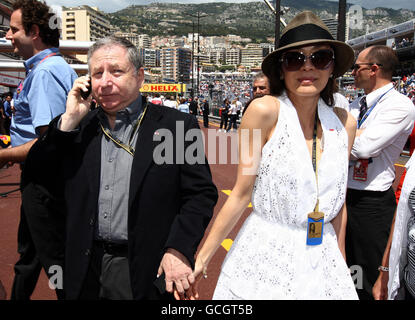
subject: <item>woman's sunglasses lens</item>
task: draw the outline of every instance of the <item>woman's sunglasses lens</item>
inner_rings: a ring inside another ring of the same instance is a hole
[[[284,56],[284,62],[285,66],[288,71],[295,71],[301,68],[301,67],[304,63],[305,57],[302,53],[298,52],[287,52]]]
[[[314,66],[318,69],[326,69],[330,64],[333,59],[333,55],[331,51],[327,50],[321,50],[316,52],[311,55],[311,61]]]
[[[286,52],[283,57],[283,61],[285,66],[288,71],[296,71],[300,69],[303,65],[306,59],[305,55],[300,52]],[[333,52],[329,50],[319,50],[310,56],[311,63],[318,69],[325,69],[329,66],[333,59]]]

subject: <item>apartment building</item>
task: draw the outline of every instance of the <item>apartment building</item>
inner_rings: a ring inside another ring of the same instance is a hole
[[[95,41],[108,35],[110,35],[111,29],[110,23],[100,11],[98,8],[85,5],[75,7],[62,7],[62,39],[65,40],[88,41]]]
[[[221,65],[225,63],[225,52],[227,51],[223,48],[208,48],[206,51],[206,53],[209,57],[210,63],[212,63],[216,65]]]
[[[259,45],[262,49],[262,56],[265,57],[270,53],[274,51],[275,49],[275,45],[270,43],[260,43]]]
[[[241,49],[238,47],[233,47],[229,49],[226,49],[225,53],[225,57],[226,65],[233,65],[235,66],[240,64],[241,62]]]
[[[161,66],[160,65],[160,50],[156,49],[140,48],[139,49],[139,53],[145,67],[152,68]]]
[[[330,18],[326,19],[322,19],[322,20],[326,25],[328,28],[334,39],[337,39],[337,35],[338,19],[336,18]]]
[[[10,22],[10,18],[12,10],[12,2],[7,0],[0,0],[0,36],[4,38],[9,28]]]
[[[115,32],[114,34],[115,36],[124,38],[128,40],[138,48],[150,48],[151,46],[151,38],[146,34],[139,34],[132,32]]]
[[[253,67],[260,66],[263,60],[263,50],[259,44],[248,44],[246,47],[241,49],[241,65],[242,65],[249,68]]]
[[[162,75],[163,81],[170,81],[188,83],[190,82],[191,61],[191,57],[192,53],[191,50],[179,47],[170,48],[161,48],[160,63],[162,70]]]

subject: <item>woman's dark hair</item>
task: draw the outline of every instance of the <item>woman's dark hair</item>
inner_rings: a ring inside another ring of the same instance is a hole
[[[278,59],[274,65],[273,69],[271,71],[271,76],[269,77],[270,87],[270,93],[277,96],[281,95],[286,88],[285,83],[283,79],[281,79],[282,66],[279,60],[280,55],[275,59]],[[327,105],[332,106],[334,105],[334,93],[338,91],[338,85],[334,77],[329,77],[327,84],[323,90],[320,95],[323,100]]]
[[[60,34],[59,29],[57,26],[53,28],[50,27],[50,20],[55,19],[54,14],[46,4],[42,2],[35,0],[18,0],[13,3],[13,12],[20,9],[22,13],[22,24],[26,34],[30,34],[29,33],[33,25],[37,25],[39,28],[39,35],[45,45],[56,47],[59,47],[59,42]]]

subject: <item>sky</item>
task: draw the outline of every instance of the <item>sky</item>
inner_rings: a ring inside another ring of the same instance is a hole
[[[86,4],[90,6],[96,6],[101,10],[108,13],[123,9],[133,4],[142,4],[156,2],[155,0],[84,0],[46,0],[46,3],[51,6],[55,5],[60,6],[76,6]],[[378,7],[383,7],[397,9],[403,8],[415,10],[415,0],[348,0],[348,4],[358,4],[367,9]],[[177,3],[197,3],[220,2],[232,2],[236,3],[251,2],[254,0],[181,0],[158,0],[158,2]],[[337,0],[328,0],[331,1],[339,1]],[[260,1],[262,0],[255,0]]]

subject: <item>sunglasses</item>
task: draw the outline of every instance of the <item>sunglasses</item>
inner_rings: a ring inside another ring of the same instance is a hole
[[[376,65],[380,67],[384,65],[376,63],[363,63],[357,64],[356,62],[353,66],[352,64],[351,70],[357,71],[358,70],[364,65],[373,66],[371,65]]]
[[[332,63],[335,59],[333,50],[325,49],[321,50],[315,52],[308,56],[307,56],[301,52],[295,51],[285,52],[280,59],[280,61],[284,66],[287,71],[296,71],[300,69],[305,63],[308,58],[315,68],[322,70],[329,68]]]

